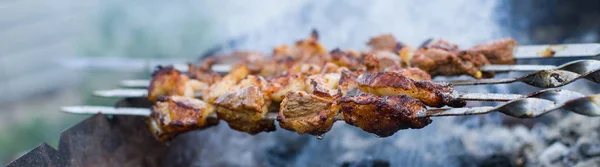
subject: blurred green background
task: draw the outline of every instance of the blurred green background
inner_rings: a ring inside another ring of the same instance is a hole
[[[6,164],[45,141],[56,148],[60,132],[89,116],[83,115],[73,115],[59,112],[60,106],[73,105],[114,105],[118,99],[105,99],[90,96],[93,90],[117,88],[121,79],[146,79],[150,73],[149,68],[127,68],[128,60],[139,60],[164,58],[173,59],[194,60],[209,48],[253,29],[300,1],[282,2],[262,0],[249,2],[228,0],[222,1],[182,1],[132,0],[128,1],[106,0],[67,0],[45,1],[22,0],[22,1],[0,1],[0,95],[0,163]],[[124,60],[119,68],[106,67],[102,68],[94,68],[88,67],[90,63],[101,63],[102,58],[110,58],[117,61]],[[267,11],[257,6],[273,8]]]

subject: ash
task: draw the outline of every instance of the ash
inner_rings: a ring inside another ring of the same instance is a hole
[[[403,130],[388,138],[380,138],[338,121],[331,131],[320,140],[308,135],[301,135],[283,130],[253,136],[230,130],[225,123],[210,129],[185,134],[174,141],[172,147],[186,147],[184,152],[171,153],[169,159],[194,159],[190,162],[182,162],[171,164],[176,166],[387,166],[591,166],[600,164],[600,119],[581,116],[566,112],[556,112],[534,119],[515,119],[496,113],[480,116],[435,118],[432,124],[420,130]],[[290,43],[305,36],[313,28],[319,29],[321,41],[330,49],[337,47],[346,48],[365,49],[365,43],[371,36],[390,32],[400,40],[415,46],[429,37],[440,37],[455,42],[464,47],[505,36],[515,36],[523,44],[552,42],[534,35],[522,34],[524,30],[536,28],[536,17],[529,18],[519,14],[528,14],[524,10],[537,9],[536,3],[525,3],[519,7],[519,2],[511,1],[502,4],[498,1],[471,1],[467,0],[449,1],[440,0],[426,1],[329,1],[323,2],[314,0],[301,3],[285,14],[262,27],[228,43],[229,48],[267,51],[278,44]],[[505,93],[530,93],[539,89],[517,83],[510,85],[459,87],[457,91]],[[562,88],[589,94],[597,92],[597,86],[584,80]],[[558,42],[569,41],[593,41],[598,35],[594,32],[568,36],[555,35]],[[497,75],[497,77],[513,77],[523,75],[518,73]],[[491,105],[496,103],[469,103],[470,106]],[[229,34],[242,34],[234,28],[228,28]],[[565,34],[569,31],[565,28],[551,32]],[[563,62],[548,62],[558,64]]]

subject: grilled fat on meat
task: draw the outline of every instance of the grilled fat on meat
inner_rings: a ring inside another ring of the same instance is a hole
[[[281,127],[301,134],[321,135],[329,131],[335,121],[335,117],[339,111],[339,106],[333,97],[326,96],[322,97],[313,94],[309,94],[303,91],[295,91],[293,92],[289,92],[281,103],[281,107],[277,119]]]
[[[205,100],[208,102],[213,103],[214,101],[225,93],[231,91],[235,85],[247,76],[248,76],[250,72],[248,68],[247,67],[242,65],[238,65],[231,70],[229,74],[225,75],[222,79],[217,82],[213,84],[207,89],[203,92],[202,96],[203,100]]]
[[[194,127],[207,127],[206,114],[216,110],[219,119],[226,121],[231,128],[252,134],[275,129],[274,122],[263,119],[271,111],[278,111],[278,120],[282,128],[295,131],[302,134],[320,135],[330,130],[337,116],[341,111],[345,121],[350,124],[380,136],[389,136],[401,129],[425,127],[431,120],[427,118],[416,118],[415,113],[425,111],[425,105],[436,107],[444,106],[461,107],[465,105],[465,101],[452,98],[453,86],[430,82],[431,76],[468,74],[476,78],[483,77],[479,69],[486,64],[513,64],[512,50],[516,45],[515,40],[505,39],[479,45],[467,50],[460,50],[457,45],[441,40],[431,40],[416,50],[399,42],[390,34],[375,37],[369,41],[370,51],[358,53],[350,50],[344,51],[338,49],[328,52],[318,40],[318,34],[314,31],[309,37],[290,46],[276,47],[271,58],[256,52],[239,52],[234,54],[231,61],[239,63],[223,78],[209,69],[217,60],[206,59],[200,66],[190,65],[189,76],[181,73],[171,67],[159,68],[153,75],[148,96],[150,100],[159,99],[149,123],[159,139],[163,140]],[[204,101],[192,99],[195,92],[200,90]],[[173,99],[169,98],[161,99],[158,96],[174,95]]]
[[[339,105],[337,105],[338,93],[338,85],[340,78],[340,74],[336,73],[327,73],[308,76],[304,79],[303,86],[304,90],[288,90],[281,104],[277,120],[282,128],[294,131],[300,134],[305,134],[320,135],[329,131],[335,121],[335,117],[339,111]]]
[[[217,73],[212,71],[211,67],[216,60],[208,58],[202,65],[198,66],[192,64],[188,64],[188,71],[192,79],[195,79],[201,82],[206,83],[209,85],[211,85],[215,83],[221,79],[221,76]]]
[[[218,124],[218,120],[209,120],[208,116],[215,112],[215,106],[197,99],[180,96],[162,96],[158,98],[157,103],[153,106],[151,115],[146,120],[150,130],[157,139],[164,142],[182,133],[193,130],[206,128],[207,127]]]
[[[431,122],[431,118],[418,118],[415,116],[419,113],[428,111],[425,106],[421,101],[404,95],[394,96],[385,96],[381,97],[371,94],[366,93],[355,96],[347,96],[341,97],[340,101],[341,111],[345,122],[351,125],[357,126],[365,131],[375,134],[381,137],[386,137],[392,135],[399,130],[411,128],[416,129],[425,127]]]
[[[484,55],[477,52],[465,51],[460,51],[457,46],[446,41],[442,40],[430,40],[415,52],[410,64],[423,70],[428,72],[431,76],[436,76],[440,75],[445,76],[451,76],[467,74],[476,78],[481,78],[482,76],[480,69],[483,65],[490,64]]]
[[[156,71],[152,75],[152,79],[149,87],[148,88],[148,94],[147,98],[151,101],[156,101],[159,96],[176,96],[195,97],[195,92],[197,91],[206,89],[209,86],[205,83],[197,80],[191,79],[187,76],[178,71],[171,66],[165,67],[161,67],[159,66]]]
[[[477,45],[470,49],[471,51],[483,54],[489,61],[490,63],[495,64],[514,64],[515,60],[513,56],[513,49],[517,46],[517,42],[515,40],[508,38],[501,39],[482,44]]]
[[[217,106],[217,114],[219,118],[227,122],[229,126],[233,129],[249,133],[250,134],[255,134],[263,131],[267,132],[275,130],[274,122],[272,120],[268,121],[260,120],[267,115],[271,101],[266,93],[266,81],[260,76],[249,75],[247,78],[241,81],[230,90],[224,93],[213,102]]]
[[[454,90],[453,86],[449,84],[440,84],[429,81],[415,81],[398,73],[392,72],[377,72],[375,73],[364,73],[358,76],[357,81],[358,88],[363,92],[371,93],[380,96],[385,96],[406,95],[420,100],[428,106],[439,107],[446,105],[453,107],[465,107],[466,101],[454,99],[451,95]]]

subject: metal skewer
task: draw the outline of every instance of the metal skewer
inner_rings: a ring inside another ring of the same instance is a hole
[[[493,107],[482,107],[460,108],[438,109],[432,109],[421,115],[418,117],[423,117],[452,116],[476,115],[485,114],[492,112],[500,112],[513,117],[522,118],[531,118],[540,116],[552,111],[561,110],[565,110],[575,112],[575,113],[587,116],[600,116],[600,94],[572,99],[562,103],[559,103],[549,100],[537,98],[525,98],[509,102],[499,106]]]
[[[533,96],[531,95],[512,94],[492,93],[477,93],[457,92],[453,92],[450,97],[461,100],[474,101],[499,101],[501,102],[514,100]],[[143,89],[113,89],[111,90],[98,90],[93,92],[94,97],[95,96],[111,98],[124,98],[143,97],[147,97],[147,90]],[[561,95],[569,97],[576,96],[582,96],[580,93],[566,90],[548,89],[540,91],[533,94],[542,94],[539,92],[546,92],[557,91],[561,92]],[[195,96],[199,97],[202,95],[198,94]]]
[[[483,101],[508,101],[516,99],[522,98],[525,96],[518,94],[510,94],[488,93],[475,93],[457,92],[453,92],[452,97],[460,100]],[[94,96],[110,98],[124,98],[147,97],[147,90],[143,89],[113,89],[109,90],[98,90],[93,92]],[[202,95],[198,94],[195,96],[199,97]]]
[[[570,44],[548,45],[524,45],[518,46],[514,49],[513,53],[514,59],[533,59],[537,58],[560,57],[584,57],[595,56],[600,55],[600,44],[596,43],[585,43],[581,44]],[[549,56],[547,52],[552,52]]]
[[[486,79],[470,80],[463,80],[445,81],[457,86],[472,85],[495,84],[501,84],[517,82],[522,82],[528,84],[532,86],[543,88],[551,88],[560,87],[571,83],[579,79],[584,78],[591,81],[596,83],[600,83],[600,68],[595,70],[586,72],[581,74],[569,71],[561,70],[545,70],[539,71],[525,75],[521,77],[515,78]]]
[[[574,112],[578,114],[589,116],[600,116],[600,94],[579,97],[575,96],[564,96],[564,91],[555,90],[551,91],[546,91],[535,94],[531,97],[523,98],[511,101],[495,107],[487,106],[477,107],[455,108],[430,109],[426,112],[416,116],[419,117],[461,116],[486,114],[492,112],[500,112],[513,117],[524,118],[530,118],[537,117],[552,111],[561,110],[566,110]],[[60,108],[64,112],[79,114],[96,114],[100,113],[110,115],[125,115],[150,116],[151,110],[147,108],[118,108],[102,106],[69,106]],[[272,121],[277,119],[277,113],[270,113],[263,119]],[[343,120],[340,116],[336,116],[336,120]],[[215,114],[208,116],[216,119]]]
[[[495,72],[518,71],[539,71],[546,70],[544,71],[560,70],[573,72],[582,75],[588,72],[600,69],[600,60],[579,60],[575,61],[569,62],[559,66],[547,65],[487,65],[482,67],[482,71]],[[484,84],[488,84],[506,83],[515,82],[514,78],[512,79],[488,79],[472,80],[450,81],[452,83],[456,85]],[[120,85],[124,87],[143,88],[149,86],[150,80],[136,79],[134,80],[125,80],[121,81]],[[600,81],[600,73],[596,73],[591,76],[585,78],[595,82]],[[224,66],[220,66],[221,70],[226,68]]]

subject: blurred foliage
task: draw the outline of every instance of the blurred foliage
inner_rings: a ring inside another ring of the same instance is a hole
[[[66,115],[60,121],[49,121],[42,116],[33,117],[29,120],[25,122],[21,122],[16,125],[11,126],[8,130],[2,133],[12,135],[0,135],[0,159],[5,164],[6,164],[38,145],[45,142],[57,149],[60,133],[65,129],[73,125],[87,117],[82,115]]]
[[[126,1],[120,1],[116,2],[106,1],[106,7],[101,9],[95,22],[92,23],[94,32],[82,45],[82,51],[84,55],[91,56],[103,56],[147,58],[184,57],[196,57],[214,44],[210,41],[216,37],[215,28],[210,24],[212,19],[202,14],[201,10],[187,5],[183,2],[163,2],[153,1],[141,3],[134,1],[130,2]]]
[[[6,164],[44,142],[56,148],[58,143],[61,132],[69,128],[79,122],[89,117],[89,115],[77,115],[62,113],[53,109],[46,109],[41,106],[36,106],[44,114],[30,114],[31,119],[14,123],[0,130],[0,133],[9,135],[0,135],[0,162]],[[144,72],[128,72],[102,71],[83,71],[81,82],[78,86],[66,88],[75,92],[75,98],[81,99],[81,104],[90,105],[97,105],[112,106],[120,99],[112,98],[105,98],[95,97],[90,94],[95,90],[104,89],[110,89],[118,87],[119,81],[123,79],[140,78],[150,75]],[[51,93],[46,95],[40,95],[40,99],[49,98],[63,98],[68,101],[70,97],[63,97],[65,93]],[[61,114],[58,119],[49,119],[48,116],[53,115]],[[61,91],[69,91],[67,90],[58,90]],[[36,103],[31,104],[36,105]]]

